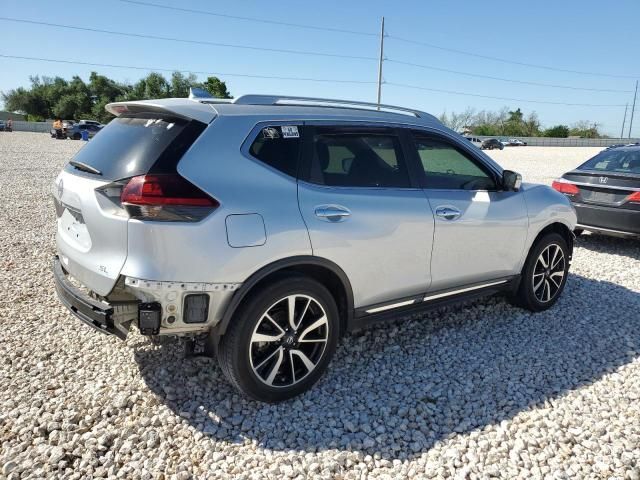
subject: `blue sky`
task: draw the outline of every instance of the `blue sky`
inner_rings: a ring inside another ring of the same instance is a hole
[[[565,103],[619,105],[632,102],[635,78],[640,78],[636,33],[640,9],[638,0],[620,0],[609,5],[593,1],[481,2],[385,1],[380,0],[304,2],[290,0],[219,2],[199,0],[140,0],[224,14],[374,33],[379,32],[381,16],[386,18],[385,52],[383,102],[419,108],[435,114],[472,108],[493,110],[519,107],[527,113],[536,110],[544,126],[581,120],[597,121],[605,132],[619,136],[625,106],[604,107],[553,105],[475,97],[401,87],[391,84],[401,84],[480,95]],[[0,20],[0,54],[111,64],[221,73],[232,94],[267,93],[328,97],[375,101],[377,85],[246,78],[223,73],[316,78],[376,82],[378,66],[376,60],[339,58],[190,44],[77,31]],[[275,49],[310,51],[373,58],[378,56],[379,40],[375,35],[360,35],[283,26],[169,10],[115,0],[106,0],[89,4],[65,3],[62,9],[45,0],[4,0],[0,16],[109,30]],[[135,81],[147,72],[143,70],[86,66],[0,58],[0,91],[28,85],[30,74],[87,77],[91,69],[123,81]],[[482,55],[570,70],[629,76],[623,78],[578,74],[510,64],[403,42],[398,37]],[[403,65],[397,61],[508,79],[594,89],[624,90],[629,92],[600,92],[564,89],[507,82]],[[640,116],[637,112],[632,134],[640,137]]]

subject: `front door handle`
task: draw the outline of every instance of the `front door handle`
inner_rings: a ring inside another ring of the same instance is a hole
[[[436,207],[435,213],[438,217],[443,218],[447,220],[455,220],[461,216],[461,211],[454,207],[446,206]]]
[[[334,222],[340,221],[344,220],[351,215],[351,212],[345,207],[337,205],[323,205],[315,207],[315,216],[323,220]]]

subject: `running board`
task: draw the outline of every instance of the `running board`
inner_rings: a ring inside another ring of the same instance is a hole
[[[518,275],[494,280],[490,282],[485,282],[433,292],[403,298],[381,304],[376,304],[356,309],[354,317],[349,327],[350,331],[361,329],[375,323],[402,318],[404,316],[422,312],[465,301],[478,298],[500,292],[515,292],[519,284],[520,276]]]

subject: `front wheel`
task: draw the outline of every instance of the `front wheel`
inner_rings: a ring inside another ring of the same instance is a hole
[[[243,394],[258,401],[278,402],[301,394],[317,382],[326,369],[335,350],[339,334],[339,318],[336,303],[329,291],[321,283],[306,277],[296,276],[282,279],[252,295],[236,314],[221,341],[218,351],[218,359],[225,376]]]
[[[569,250],[566,240],[560,235],[556,233],[549,233],[540,239],[532,248],[523,268],[521,281],[517,292],[513,300],[516,305],[535,312],[546,310],[555,304],[565,287],[569,266]]]

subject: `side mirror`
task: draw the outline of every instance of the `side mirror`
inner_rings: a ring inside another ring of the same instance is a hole
[[[508,170],[504,170],[502,177],[502,185],[505,191],[517,191],[520,189],[522,182],[522,177],[519,173],[512,171]]]

